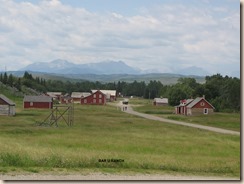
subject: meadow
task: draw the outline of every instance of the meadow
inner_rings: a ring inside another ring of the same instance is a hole
[[[203,115],[187,116],[181,115],[177,115],[173,112],[175,111],[174,107],[170,106],[153,106],[152,104],[152,100],[148,100],[139,98],[133,98],[135,99],[130,99],[130,104],[134,105],[133,109],[139,112],[140,112],[157,116],[169,119],[180,121],[196,124],[198,124],[215,127],[231,130],[238,131],[240,131],[240,113],[228,113],[216,112],[213,114]]]
[[[240,178],[240,136],[232,135],[226,135],[188,127],[180,126],[149,120],[126,114],[115,107],[110,105],[100,106],[89,106],[75,105],[75,116],[73,127],[68,127],[63,121],[59,122],[58,127],[36,126],[35,122],[44,120],[50,111],[34,109],[24,110],[22,107],[21,99],[16,99],[17,103],[17,114],[13,117],[1,116],[0,123],[0,173],[13,173],[17,174],[23,172],[37,173],[48,172],[63,172],[67,173],[78,172],[86,172],[133,173],[153,173],[179,175],[191,175],[214,176],[231,177]],[[132,103],[142,105],[148,102],[140,101]]]

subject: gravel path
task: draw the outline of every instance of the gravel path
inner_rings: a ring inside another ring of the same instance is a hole
[[[165,122],[173,124],[181,125],[195,128],[202,129],[219,133],[225,134],[240,135],[240,132],[219,128],[207,126],[195,124],[183,122],[181,121],[177,121],[164,118],[158,117],[152,115],[141,113],[134,111],[130,105],[125,106],[125,105],[122,104],[122,102],[119,102],[118,106],[125,112],[130,114],[142,117],[147,119],[159,121]],[[123,109],[124,106],[124,111]],[[126,111],[125,109],[126,107]]]
[[[137,174],[133,175],[117,174],[109,174],[97,173],[94,173],[85,175],[79,174],[56,175],[46,174],[30,174],[10,175],[1,175],[0,173],[0,179],[5,180],[57,180],[86,180],[100,180],[116,180],[123,181],[128,180],[126,181],[137,180],[188,180],[239,180],[239,178],[216,177],[200,176],[193,176],[169,175],[149,174]]]

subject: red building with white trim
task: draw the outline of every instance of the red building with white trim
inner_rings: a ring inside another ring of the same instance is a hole
[[[100,90],[102,93],[106,95],[106,101],[110,101],[111,102],[116,101],[117,94],[116,90]],[[91,90],[92,92],[93,93],[97,91],[98,90]]]
[[[80,103],[82,98],[86,97],[92,94],[88,92],[72,92],[71,96],[73,103]]]
[[[195,99],[189,99],[181,100],[179,105],[177,106],[175,106],[175,112],[176,114],[189,115],[196,115],[205,114],[209,114],[213,113],[215,108],[214,108],[212,104],[211,104],[206,100],[204,96],[202,97],[198,97]]]
[[[80,103],[86,105],[105,105],[106,103],[106,95],[99,90],[95,91],[91,94],[91,95],[81,98]]]
[[[44,96],[25,96],[23,102],[24,109],[25,108],[35,108],[52,109],[53,107],[53,101],[52,97],[43,95]]]

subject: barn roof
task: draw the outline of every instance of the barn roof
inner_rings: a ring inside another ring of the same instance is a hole
[[[74,98],[80,98],[85,97],[91,95],[91,93],[87,92],[72,92],[71,97]]]
[[[202,100],[202,99],[212,107],[214,108],[205,98],[201,97],[197,97],[197,98],[193,100],[190,104],[187,105],[187,107],[192,108],[193,107]]]
[[[168,98],[154,98],[154,102],[159,103],[168,103]]]
[[[0,99],[1,99],[7,103],[7,104],[11,105],[15,105],[15,103],[8,98],[2,94],[0,94]]]
[[[52,102],[52,97],[48,96],[47,96],[41,95],[43,96],[25,96],[24,98],[24,102]]]
[[[178,105],[174,107],[186,106],[191,103],[194,99],[183,99],[185,100],[181,100],[179,105]]]
[[[116,90],[99,90],[104,94],[114,96],[116,96]],[[99,91],[97,90],[91,90],[93,94],[94,93],[97,91]]]
[[[47,92],[46,94],[49,96],[54,97],[62,95],[62,92]]]

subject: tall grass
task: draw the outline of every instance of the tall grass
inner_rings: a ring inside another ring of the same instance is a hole
[[[86,169],[97,170],[111,169],[121,171],[134,171],[139,172],[150,171],[205,175],[231,176],[240,177],[240,137],[232,135],[224,135],[188,127],[183,127],[155,121],[148,120],[124,113],[111,106],[87,106],[75,105],[75,121],[73,127],[67,127],[64,122],[60,122],[58,127],[45,127],[35,126],[35,121],[44,119],[49,113],[49,110],[24,110],[20,108],[16,117],[1,117],[0,126],[0,171],[10,172],[13,167],[23,170],[33,170],[28,168],[35,168],[34,171],[49,171],[55,168],[65,168],[71,172],[76,169],[81,170]],[[120,159],[125,160],[122,162],[99,162],[99,159]]]

